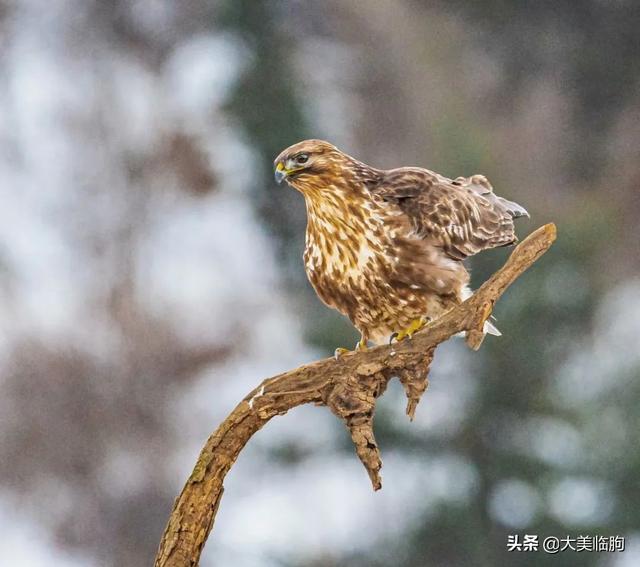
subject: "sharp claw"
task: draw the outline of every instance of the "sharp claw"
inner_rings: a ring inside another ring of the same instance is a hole
[[[411,340],[414,334],[423,328],[428,323],[428,318],[424,317],[419,318],[421,319],[416,319],[410,324],[408,328],[399,332],[394,332],[391,336],[389,340],[389,344],[392,344],[395,339],[396,343],[406,339]]]
[[[345,348],[341,347],[337,347],[334,352],[334,356],[335,360],[337,360],[344,354],[349,352],[349,350]]]

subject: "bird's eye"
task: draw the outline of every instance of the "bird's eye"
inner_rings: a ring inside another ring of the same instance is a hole
[[[307,163],[309,158],[308,154],[300,154],[294,158],[297,165],[303,165]]]

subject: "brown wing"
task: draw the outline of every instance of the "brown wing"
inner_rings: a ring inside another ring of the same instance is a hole
[[[519,205],[495,195],[487,179],[481,175],[451,180],[427,170],[418,168],[402,168],[386,172],[375,186],[370,186],[372,195],[387,202],[396,204],[409,218],[416,236],[434,241],[452,258],[460,260],[486,249],[507,245],[517,242],[512,219],[528,215],[527,211]]]

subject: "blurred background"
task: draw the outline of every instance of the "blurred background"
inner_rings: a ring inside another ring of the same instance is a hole
[[[353,0],[306,2],[291,0],[0,0],[0,564],[23,567],[150,566],[170,509],[207,436],[246,393],[263,378],[326,355],[357,338],[347,322],[321,304],[306,281],[301,258],[306,220],[301,195],[273,183],[271,161],[281,149],[305,137],[324,137],[373,166],[421,165],[453,177],[483,172],[499,194],[526,205],[533,218],[518,225],[521,237],[549,220],[557,223],[560,237],[552,250],[511,288],[495,309],[502,337],[488,339],[477,354],[454,338],[437,351],[430,384],[413,424],[406,422],[402,390],[394,383],[380,404],[375,424],[385,464],[383,491],[374,494],[343,427],[325,408],[303,407],[273,421],[250,442],[226,481],[226,493],[201,565],[249,567],[548,565],[546,553],[506,552],[507,534],[626,536],[625,553],[561,552],[554,565],[640,566],[640,224],[640,3],[630,0],[483,1]],[[495,250],[472,260],[475,287],[503,262],[509,250]]]

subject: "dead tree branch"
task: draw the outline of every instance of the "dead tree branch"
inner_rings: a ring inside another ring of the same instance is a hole
[[[382,394],[392,376],[398,376],[406,392],[408,401],[406,412],[412,419],[417,405],[428,384],[427,376],[435,347],[457,333],[466,330],[467,342],[472,349],[478,349],[483,339],[483,324],[490,315],[495,303],[509,286],[550,247],[556,237],[556,227],[551,223],[538,229],[517,246],[505,264],[468,300],[428,326],[411,339],[361,352],[345,354],[337,360],[331,358],[315,362],[265,380],[244,398],[207,441],[190,476],[176,501],[161,541],[155,562],[156,567],[182,567],[198,565],[202,549],[211,530],[223,492],[223,480],[244,446],[254,434],[272,418],[302,404],[325,405],[346,423],[355,446],[356,452],[366,469],[375,491],[381,488],[380,470],[382,463],[373,432],[372,423],[377,398]]]

